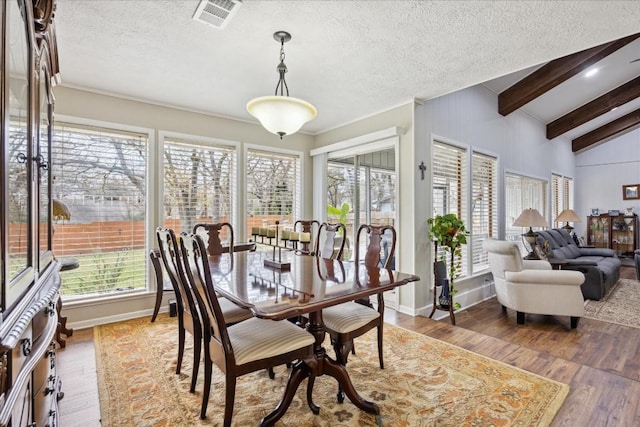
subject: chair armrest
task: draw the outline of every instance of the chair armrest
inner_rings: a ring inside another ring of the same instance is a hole
[[[597,266],[597,262],[591,260],[573,259],[567,259],[567,265],[570,266]]]
[[[505,271],[505,279],[515,284],[530,284],[534,285],[538,284],[543,285],[549,284],[556,285],[562,285],[579,286],[584,282],[585,278],[583,273],[577,271],[557,270],[523,270],[518,272]]]
[[[613,249],[605,248],[579,248],[580,254],[583,256],[596,256],[611,257],[615,257],[615,252]]]
[[[523,260],[523,269],[542,270],[551,270],[552,268],[551,264],[548,262],[544,260]]]

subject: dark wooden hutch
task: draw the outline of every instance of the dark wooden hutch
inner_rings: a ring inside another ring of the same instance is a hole
[[[637,214],[630,213],[625,215],[621,214],[617,215],[604,214],[588,216],[587,221],[587,244],[596,247],[613,249],[619,257],[633,258],[635,250],[638,249],[638,241],[639,231]]]
[[[0,195],[2,199],[0,211],[1,242],[0,337],[0,426],[58,426],[58,400],[61,395],[55,360],[56,350],[54,339],[58,322],[56,311],[60,281],[60,265],[55,259],[52,252],[53,233],[50,162],[54,99],[52,89],[59,79],[59,73],[54,24],[55,0],[3,0],[1,12],[2,44],[0,59],[2,69],[0,117],[2,121],[0,155]]]

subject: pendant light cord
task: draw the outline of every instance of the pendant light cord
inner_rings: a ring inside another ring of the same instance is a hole
[[[283,96],[283,92],[286,88],[286,96],[289,96],[289,92],[287,84],[285,80],[285,73],[287,73],[287,68],[284,62],[285,57],[284,48],[284,44],[285,40],[282,36],[280,40],[281,41],[280,62],[277,68],[279,75],[279,80],[276,87],[275,91],[275,95],[278,96],[278,88],[280,91],[280,96]]]

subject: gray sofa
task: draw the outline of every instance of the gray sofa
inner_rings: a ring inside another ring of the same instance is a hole
[[[551,252],[550,257],[567,260],[567,264],[561,266],[565,269],[575,270],[583,272],[585,276],[585,281],[581,286],[582,292],[585,299],[600,300],[619,279],[621,263],[612,249],[600,248],[579,248],[566,229],[558,228],[537,232],[537,245],[542,248],[547,240]]]

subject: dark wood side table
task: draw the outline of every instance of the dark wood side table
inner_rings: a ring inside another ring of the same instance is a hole
[[[561,270],[563,265],[567,265],[568,261],[565,259],[552,258],[548,258],[547,260],[551,265],[553,270]]]
[[[56,307],[58,318],[58,324],[56,332],[56,340],[62,348],[66,348],[66,340],[62,338],[62,334],[70,338],[73,334],[73,329],[67,328],[66,324],[67,320],[67,316],[61,316],[62,304],[62,300],[60,296],[57,301]],[[60,271],[67,271],[79,268],[79,260],[74,258],[62,258],[58,260],[61,264],[61,268]]]

